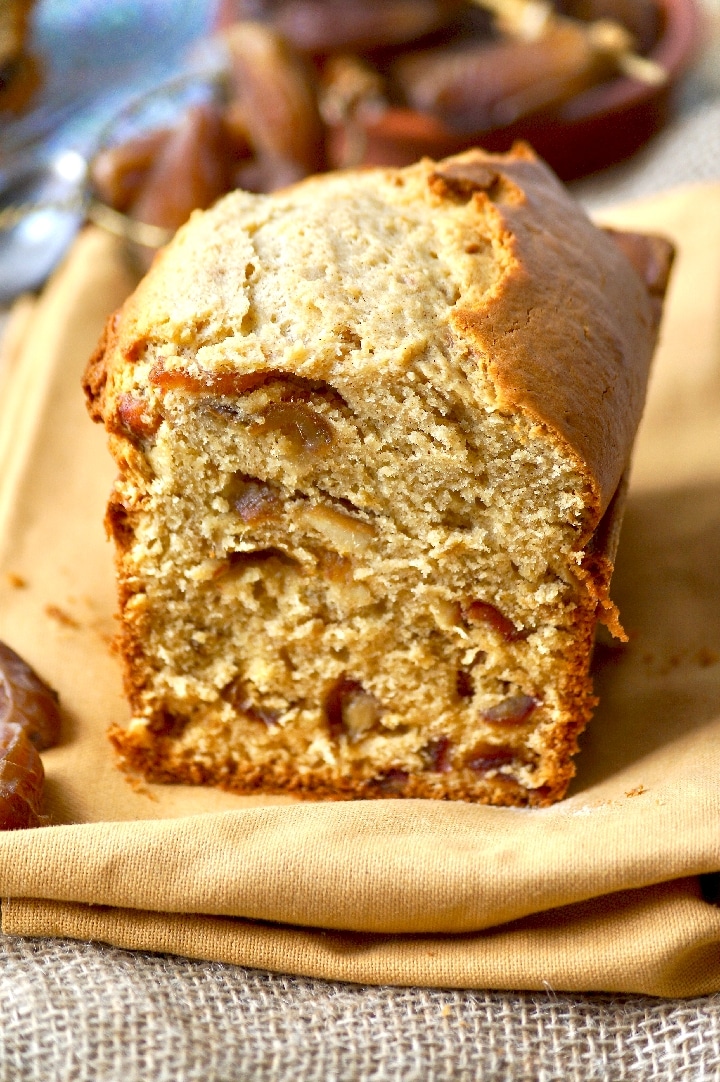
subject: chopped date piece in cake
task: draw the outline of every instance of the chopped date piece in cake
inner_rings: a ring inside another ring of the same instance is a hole
[[[238,713],[252,720],[260,722],[269,728],[277,725],[281,715],[280,711],[265,708],[257,703],[248,682],[241,678],[237,678],[223,689],[222,696]]]
[[[360,682],[343,676],[332,687],[325,698],[325,715],[331,735],[336,738],[345,734],[351,742],[356,742],[369,733],[379,721],[382,714],[382,707],[374,695],[365,690]]]
[[[430,741],[421,749],[420,755],[425,765],[426,770],[436,773],[447,773],[452,770],[451,753],[452,743],[448,736],[441,736]]]
[[[150,383],[164,392],[178,390],[193,394],[205,394],[209,393],[232,396],[246,394],[278,378],[278,373],[274,371],[263,371],[238,373],[234,371],[208,371],[195,374],[180,368],[166,368],[163,362],[159,361],[151,368],[148,378]]]
[[[477,746],[470,756],[466,761],[466,765],[470,770],[480,773],[485,773],[495,770],[512,762],[516,757],[516,750],[510,747],[494,745],[487,743]]]
[[[272,518],[281,511],[282,504],[279,490],[276,486],[253,477],[240,473],[235,473],[232,478],[229,485],[228,497],[231,507],[242,519],[245,523],[250,525]]]
[[[129,393],[125,393],[119,396],[117,411],[120,429],[127,433],[131,438],[141,440],[152,437],[156,432],[162,422],[162,418],[159,414],[150,412],[147,401]]]
[[[392,796],[402,794],[409,780],[409,772],[399,769],[391,769],[376,777],[374,780],[376,787],[382,794]]]
[[[506,642],[513,642],[526,636],[526,632],[520,629],[494,605],[481,600],[474,600],[461,607],[464,620],[470,624],[484,624],[492,628],[499,633]]]
[[[483,721],[496,725],[521,725],[527,722],[536,709],[540,704],[540,700],[535,697],[520,693],[503,700],[494,706],[482,712]]]
[[[295,455],[314,455],[327,453],[333,442],[333,431],[330,423],[307,404],[300,402],[280,402],[269,405],[261,417],[251,424],[251,432],[255,434],[269,434],[279,436],[286,440]]]
[[[474,694],[474,687],[471,674],[463,669],[458,669],[456,675],[456,687],[457,693],[460,698],[472,698]]]

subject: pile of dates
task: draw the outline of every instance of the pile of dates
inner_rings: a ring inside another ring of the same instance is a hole
[[[404,164],[419,156],[412,150],[424,136],[439,135],[439,153],[447,153],[528,116],[551,111],[592,86],[616,75],[614,55],[595,46],[587,26],[610,20],[640,54],[649,51],[660,33],[659,10],[654,0],[555,0],[555,12],[538,37],[504,37],[490,13],[469,0],[230,0],[222,6],[220,38],[228,56],[228,75],[223,94],[214,102],[190,106],[175,127],[153,131],[99,153],[91,169],[95,194],[106,204],[136,220],[174,231],[195,208],[205,208],[234,187],[266,193],[321,170],[379,162],[366,143],[373,125],[390,125],[393,150],[386,164]]]

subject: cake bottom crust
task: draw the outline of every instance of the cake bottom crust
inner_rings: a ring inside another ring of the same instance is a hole
[[[397,769],[369,779],[351,771],[341,775],[330,769],[301,774],[281,764],[260,766],[228,759],[223,763],[212,764],[176,755],[170,739],[156,736],[151,746],[116,724],[109,729],[108,736],[118,756],[120,768],[127,772],[140,774],[150,783],[211,786],[242,795],[267,794],[288,795],[310,800],[339,800],[407,798],[462,801],[500,806],[525,807],[547,807],[562,798],[575,771],[570,757],[577,748],[577,736],[586,725],[594,703],[590,699],[583,715],[564,731],[555,749],[558,763],[562,764],[554,773],[551,783],[535,788],[525,788],[515,778],[499,773],[468,785],[466,778],[439,774],[421,776]]]

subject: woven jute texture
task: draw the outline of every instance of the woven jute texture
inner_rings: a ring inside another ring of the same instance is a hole
[[[646,1082],[716,1082],[720,1077],[720,996],[674,1003],[643,997],[570,996],[548,993],[498,993],[366,987],[282,976],[214,963],[190,961],[55,940],[5,938],[0,953],[0,1082],[197,1082],[273,1082],[277,1080],[351,1082],[472,1082],[575,1082],[635,1080]]]

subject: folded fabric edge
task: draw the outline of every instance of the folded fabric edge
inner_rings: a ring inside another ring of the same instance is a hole
[[[118,948],[176,955],[322,979],[370,985],[642,994],[671,998],[684,998],[720,992],[720,908],[703,901],[695,877],[593,899],[527,918],[485,932],[459,935],[385,935],[335,932],[195,914],[174,914],[32,899],[8,899],[2,902],[2,929],[5,934],[29,937],[57,937],[105,943]]]
[[[0,834],[0,896],[181,914],[188,912],[371,934],[472,934],[538,914],[630,890],[718,870],[715,836],[703,831],[701,849],[685,844],[676,817],[672,824],[680,842],[668,852],[665,832],[642,849],[645,818],[634,810],[616,823],[610,807],[595,831],[583,816],[586,844],[581,852],[568,841],[561,822],[551,829],[548,816],[525,822],[520,836],[515,821],[486,820],[482,810],[468,804],[454,808],[452,823],[439,831],[447,806],[432,802],[410,802],[394,809],[384,801],[351,806],[346,804],[256,808],[175,819],[70,825]],[[615,854],[612,879],[593,860],[599,848]],[[639,839],[625,856],[617,840],[620,832]],[[527,866],[517,875],[518,855],[523,855]],[[498,869],[488,881],[487,867]],[[710,809],[716,820],[714,793]]]

